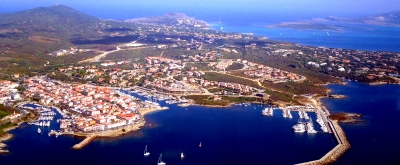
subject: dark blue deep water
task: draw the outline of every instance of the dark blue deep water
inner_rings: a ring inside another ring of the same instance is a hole
[[[330,134],[319,133],[312,135],[304,133],[293,133],[291,127],[297,123],[298,115],[293,112],[293,119],[286,119],[282,117],[281,111],[275,111],[274,117],[266,117],[259,114],[264,107],[259,105],[243,106],[236,106],[229,108],[209,108],[198,106],[191,106],[186,109],[172,104],[169,110],[155,112],[145,116],[147,123],[145,127],[138,131],[116,138],[109,139],[105,138],[97,139],[81,150],[72,150],[72,146],[82,140],[82,138],[64,135],[57,137],[47,137],[47,129],[41,129],[45,134],[37,134],[37,126],[23,125],[19,128],[10,132],[16,136],[12,139],[6,142],[11,153],[0,156],[0,164],[112,164],[156,164],[159,154],[163,153],[163,160],[169,164],[213,164],[217,165],[224,164],[292,164],[317,159],[321,157],[336,145],[334,137]],[[148,145],[148,149],[151,154],[148,158],[143,156],[144,145]],[[186,155],[182,161],[180,155],[181,151]],[[312,118],[316,118],[314,113],[309,113]],[[201,141],[203,148],[197,147]]]
[[[350,98],[337,100],[331,99],[324,99],[323,102],[330,111],[337,112],[344,112],[359,113],[364,115],[366,122],[357,124],[341,124],[352,147],[339,160],[336,164],[400,164],[400,133],[398,127],[400,124],[400,85],[382,85],[372,86],[353,82],[346,85],[328,85],[334,93],[347,95]]]
[[[82,140],[82,138],[64,135],[57,138],[47,136],[47,130],[42,128],[43,134],[37,134],[37,126],[23,125],[19,128],[10,132],[16,137],[6,142],[11,153],[4,155],[0,155],[0,164],[88,164],[155,164],[160,153],[164,154],[162,159],[169,164],[291,164],[318,159],[336,145],[335,140],[331,134],[324,134],[320,133],[313,135],[294,133],[291,129],[298,119],[297,113],[293,113],[294,119],[286,119],[282,117],[281,111],[275,111],[273,118],[260,115],[260,111],[264,108],[258,105],[244,106],[235,106],[228,108],[209,108],[198,106],[191,106],[186,109],[171,104],[169,110],[154,112],[145,116],[147,123],[145,127],[138,131],[130,133],[120,137],[111,139],[103,138],[97,139],[81,150],[72,150],[72,146]],[[331,112],[350,112],[363,114],[365,122],[354,124],[341,124],[352,146],[335,164],[399,164],[400,145],[399,141],[400,135],[397,128],[400,123],[400,85],[382,85],[372,86],[359,83],[351,82],[346,85],[328,85],[334,93],[348,95],[348,99],[323,99],[323,103]],[[144,145],[148,145],[148,149],[151,154],[148,158],[143,157]],[[179,156],[183,151],[186,156],[182,161]],[[201,140],[203,148],[197,147]],[[309,114],[315,120],[315,114]]]

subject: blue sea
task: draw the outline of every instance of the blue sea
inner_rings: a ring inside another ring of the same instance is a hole
[[[397,127],[400,123],[400,93],[400,85],[379,85],[373,86],[365,84],[351,82],[346,85],[340,85],[332,84],[328,86],[336,94],[343,94],[350,97],[346,99],[323,99],[322,102],[332,112],[342,112],[359,113],[363,115],[365,122],[356,124],[341,124],[342,127],[352,147],[340,158],[336,164],[400,164],[400,142],[399,144],[400,134]]]
[[[285,41],[308,46],[318,46],[330,48],[336,48],[351,49],[375,51],[381,51],[400,52],[400,27],[382,26],[359,24],[335,23],[335,26],[340,26],[344,30],[340,32],[321,30],[304,30],[288,28],[267,28],[266,26],[272,23],[258,24],[249,24],[243,25],[232,23],[225,23],[217,24],[211,24],[212,29],[219,30],[223,27],[222,31],[227,32],[252,33],[258,36],[265,36],[272,40]]]
[[[227,108],[210,108],[199,106],[191,106],[184,108],[174,105],[169,105],[169,110],[154,112],[145,116],[146,126],[138,131],[119,137],[110,139],[104,138],[96,139],[87,146],[80,150],[70,149],[73,145],[80,142],[82,138],[64,135],[57,138],[47,136],[48,131],[55,128],[42,129],[43,134],[37,134],[37,126],[33,126],[24,124],[19,128],[10,132],[15,135],[13,139],[6,142],[11,153],[4,155],[0,155],[0,164],[73,164],[77,163],[82,164],[156,164],[159,154],[163,153],[163,160],[169,164],[196,164],[201,165],[208,164],[212,165],[231,164],[254,164],[258,163],[273,164],[293,164],[318,159],[335,146],[336,142],[332,134],[318,133],[319,134],[294,133],[291,127],[297,123],[298,115],[293,112],[293,119],[282,118],[282,111],[275,111],[273,117],[262,116],[260,111],[267,106],[256,104],[246,106],[235,106]],[[150,153],[150,157],[143,157],[143,151],[146,144]],[[310,117],[316,119],[315,113],[309,113]],[[180,158],[181,151],[185,154],[185,159]],[[197,147],[201,141],[202,147]],[[161,101],[161,105],[167,105]],[[25,159],[17,159],[21,157]]]
[[[5,142],[11,152],[10,154],[0,155],[0,164],[96,164],[156,164],[159,154],[163,153],[163,160],[169,164],[275,164],[293,164],[318,159],[335,146],[336,142],[332,134],[317,133],[312,135],[304,133],[294,133],[290,128],[297,123],[298,115],[292,111],[294,119],[283,118],[281,111],[275,111],[273,117],[262,116],[260,112],[266,106],[255,104],[248,106],[236,106],[225,108],[213,108],[198,106],[191,106],[184,108],[174,105],[169,105],[169,110],[154,112],[145,116],[146,124],[141,130],[115,138],[102,138],[96,139],[87,146],[80,150],[70,149],[73,145],[80,142],[82,138],[65,135],[57,137],[47,137],[47,131],[55,128],[43,129],[44,134],[37,134],[37,127],[25,124],[11,132],[15,138]],[[384,85],[372,86],[355,82],[351,82],[346,85],[331,85],[327,86],[335,93],[350,96],[345,99],[323,99],[322,101],[331,112],[349,112],[363,114],[365,122],[354,124],[341,124],[351,145],[350,149],[335,164],[399,164],[400,133],[396,132],[400,114],[400,86],[394,85]],[[148,145],[150,157],[143,157],[144,145]],[[180,158],[181,151],[185,154],[185,159]],[[308,114],[315,119],[315,113]],[[202,141],[202,148],[197,147]]]

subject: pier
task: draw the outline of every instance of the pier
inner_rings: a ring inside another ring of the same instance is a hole
[[[86,137],[84,140],[77,144],[72,147],[74,149],[80,149],[87,145],[88,144],[98,136],[94,135],[92,136]]]
[[[346,137],[344,132],[340,126],[339,125],[337,121],[332,121],[327,119],[325,114],[324,116],[324,110],[327,115],[329,115],[329,111],[324,107],[322,105],[322,109],[317,113],[322,113],[321,116],[323,116],[324,122],[328,124],[329,125],[329,129],[334,135],[338,144],[331,150],[321,158],[320,159],[302,163],[297,164],[300,165],[314,165],[329,164],[334,162],[350,148],[350,145]]]

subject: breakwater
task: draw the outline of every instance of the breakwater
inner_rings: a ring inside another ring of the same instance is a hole
[[[334,134],[336,139],[338,143],[336,146],[321,158],[317,160],[306,162],[298,164],[299,165],[316,165],[329,164],[334,162],[350,148],[350,145],[346,137],[344,132],[340,126],[339,126],[337,121],[329,121],[329,126]]]
[[[88,144],[98,136],[94,135],[92,136],[86,137],[84,140],[77,144],[72,147],[74,149],[80,149],[87,145]]]

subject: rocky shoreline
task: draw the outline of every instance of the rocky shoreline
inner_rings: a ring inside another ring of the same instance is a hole
[[[10,134],[6,134],[6,135],[1,137],[0,140],[0,154],[10,153],[9,152],[9,151],[3,148],[7,147],[7,145],[3,143],[2,142],[6,141],[12,138],[14,136]]]
[[[337,99],[347,98],[349,97],[345,95],[333,94],[331,95],[330,95],[327,97]]]
[[[363,122],[363,120],[361,120],[363,117],[364,116],[360,114],[350,113],[346,113],[342,112],[340,113],[332,114],[329,116],[332,120],[336,120],[341,123],[352,123]]]

